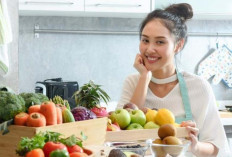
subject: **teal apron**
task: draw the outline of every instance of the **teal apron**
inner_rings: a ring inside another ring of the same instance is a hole
[[[192,114],[189,98],[188,92],[185,80],[184,81],[183,75],[179,72],[177,70],[177,76],[179,83],[180,90],[182,98],[182,101],[184,106],[185,114],[187,114],[183,117],[175,117],[175,122],[180,124],[183,120],[184,121],[192,120]]]

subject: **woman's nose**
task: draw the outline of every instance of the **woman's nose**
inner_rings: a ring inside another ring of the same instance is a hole
[[[147,50],[147,52],[151,53],[155,52],[155,45],[153,44],[149,44]]]

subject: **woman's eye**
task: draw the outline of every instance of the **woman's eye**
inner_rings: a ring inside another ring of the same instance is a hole
[[[145,39],[142,39],[142,42],[147,43],[149,43],[149,40]]]
[[[160,44],[164,44],[166,42],[162,41],[158,41],[155,43]]]

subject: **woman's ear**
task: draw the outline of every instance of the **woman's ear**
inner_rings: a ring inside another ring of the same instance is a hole
[[[185,42],[185,41],[186,40],[182,39],[176,43],[174,52],[177,54],[183,47]]]

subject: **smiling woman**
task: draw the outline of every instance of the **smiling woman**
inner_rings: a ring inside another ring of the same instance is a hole
[[[129,102],[137,105],[139,109],[148,108],[156,108],[158,109],[165,108],[173,112],[175,116],[175,122],[180,123],[180,126],[185,127],[189,134],[191,145],[191,152],[197,156],[226,156],[230,154],[224,130],[220,120],[216,105],[216,101],[212,90],[208,82],[199,76],[182,71],[180,72],[174,61],[175,55],[182,50],[187,40],[187,30],[186,21],[193,17],[192,7],[186,3],[179,4],[173,4],[163,10],[159,9],[149,13],[142,23],[140,29],[140,42],[139,47],[140,53],[135,56],[134,66],[139,73],[139,74],[130,75],[125,81],[118,108]],[[217,131],[217,136],[213,133]]]

